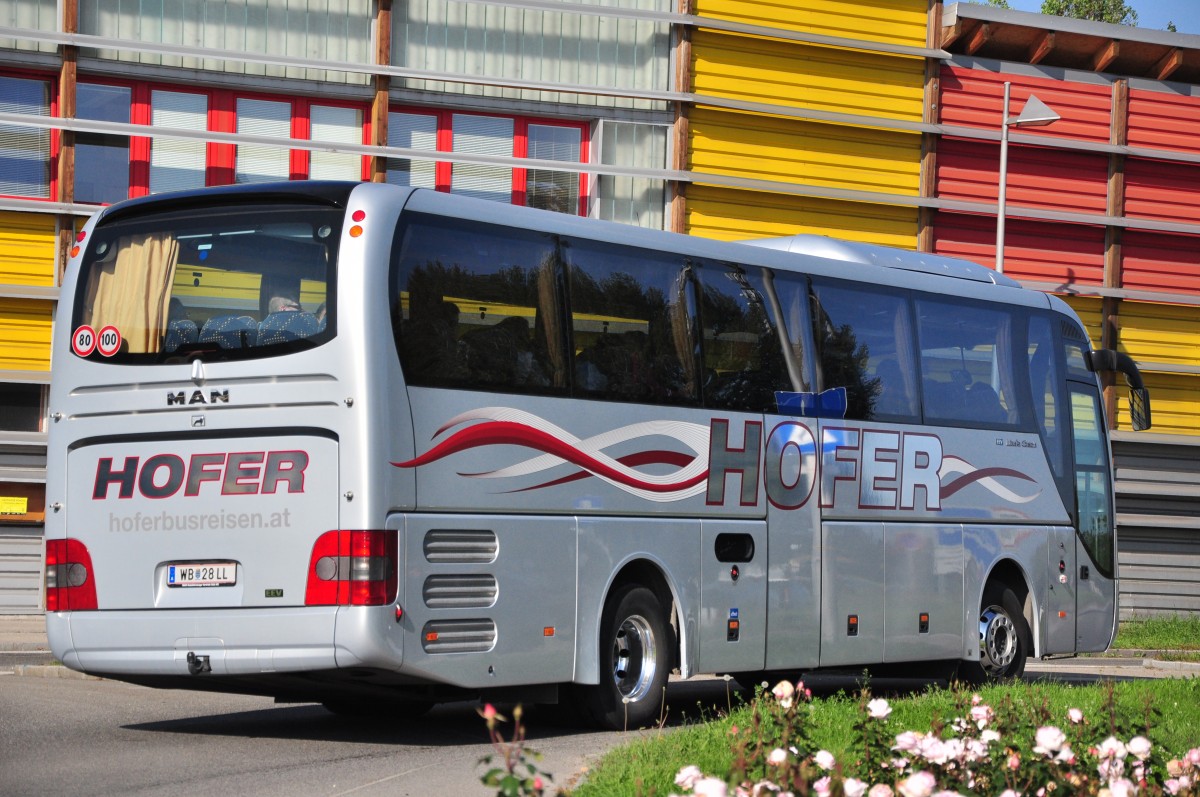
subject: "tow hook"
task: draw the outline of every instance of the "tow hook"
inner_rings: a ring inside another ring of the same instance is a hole
[[[187,655],[187,662],[188,670],[191,675],[197,675],[211,672],[210,657],[207,655],[197,655],[190,650]]]

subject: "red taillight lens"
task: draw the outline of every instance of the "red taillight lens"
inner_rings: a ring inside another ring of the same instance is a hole
[[[309,565],[305,601],[306,605],[384,605],[395,601],[398,584],[397,549],[397,532],[381,530],[361,531],[334,530],[321,535],[314,545]]]
[[[93,568],[89,553],[83,543],[74,539],[46,540],[45,574],[46,578],[46,611],[98,610]]]

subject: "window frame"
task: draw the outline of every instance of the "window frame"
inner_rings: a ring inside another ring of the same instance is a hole
[[[474,110],[434,109],[418,106],[391,104],[387,113],[401,113],[436,117],[435,153],[453,154],[453,116],[480,116],[512,119],[513,123],[513,142],[512,157],[519,159],[528,158],[528,137],[530,124],[579,130],[580,135],[579,186],[579,200],[575,215],[586,216],[591,187],[586,168],[590,162],[592,139],[592,122],[516,115]],[[524,206],[527,200],[529,167],[513,166],[511,198],[508,203]],[[434,190],[445,193],[451,193],[453,161],[439,159],[434,161]]]
[[[62,130],[50,128],[47,156],[48,179],[47,184],[47,192],[45,196],[37,196],[26,194],[0,194],[0,196],[37,201],[50,202],[56,201],[59,195],[59,160],[61,148]],[[50,116],[54,118],[60,118],[59,85],[56,76],[46,74],[35,70],[13,69],[0,69],[0,77],[41,82],[47,87],[47,105]]]

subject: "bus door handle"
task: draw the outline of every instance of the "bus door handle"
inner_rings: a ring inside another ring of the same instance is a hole
[[[1082,565],[1080,568],[1080,580],[1085,581],[1089,579],[1090,573],[1089,567],[1086,565]]]

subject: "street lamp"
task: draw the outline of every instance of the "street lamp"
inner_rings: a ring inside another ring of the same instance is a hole
[[[1004,82],[1001,140],[998,204],[996,249],[996,271],[1003,274],[1006,201],[1006,194],[1009,127],[1021,127],[1046,126],[1062,118],[1035,96],[1031,94],[1020,114],[1014,118],[1009,118],[1009,107],[1011,82]]]

